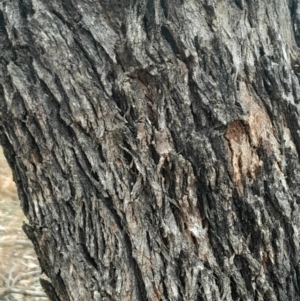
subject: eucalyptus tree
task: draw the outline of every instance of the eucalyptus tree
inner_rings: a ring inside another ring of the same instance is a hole
[[[131,300],[190,300],[300,300],[299,231],[300,171],[299,167],[300,135],[299,113],[300,89],[299,79],[300,3],[296,0],[91,0],[0,0],[0,131],[1,143],[14,174],[22,208],[29,221],[24,230],[33,243],[43,272],[41,283],[51,300]]]

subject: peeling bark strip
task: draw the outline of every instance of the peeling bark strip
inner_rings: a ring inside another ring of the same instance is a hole
[[[300,3],[296,0],[243,1],[215,0],[127,0],[51,0],[3,0],[0,4],[0,140],[13,171],[23,209],[29,221],[24,230],[33,242],[44,274],[41,282],[50,298],[55,301],[104,300],[136,301],[251,300],[300,300],[299,190],[300,176],[299,158],[300,150],[300,68]]]

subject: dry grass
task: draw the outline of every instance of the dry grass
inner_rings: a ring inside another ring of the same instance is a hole
[[[38,281],[39,281],[40,269],[34,252],[31,243],[27,238],[21,229],[22,223],[26,220],[20,208],[15,186],[10,169],[3,154],[1,147],[0,150],[0,300],[12,300],[43,301],[48,299],[42,296],[44,295]],[[7,293],[4,297],[5,292]]]

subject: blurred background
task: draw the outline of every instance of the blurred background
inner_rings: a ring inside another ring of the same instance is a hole
[[[3,154],[3,151],[0,146],[0,300],[10,301],[14,300],[23,301],[49,301],[42,289],[39,282],[39,277],[41,273],[36,256],[31,243],[27,238],[22,229],[22,223],[27,221],[20,207],[15,185],[13,180],[11,171]]]

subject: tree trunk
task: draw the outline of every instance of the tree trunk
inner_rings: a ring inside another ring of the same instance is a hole
[[[41,283],[52,300],[60,301],[99,300],[133,301],[256,300],[300,300],[300,187],[300,124],[299,120],[300,104],[300,3],[296,0],[81,0],[3,0],[0,4],[0,129],[1,143],[14,174],[22,207],[29,221],[24,230],[33,243],[44,274]]]

